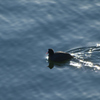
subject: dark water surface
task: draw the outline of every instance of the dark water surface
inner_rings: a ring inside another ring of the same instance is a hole
[[[0,100],[100,100],[100,41],[100,0],[74,0],[76,1],[70,0],[15,0],[0,0]],[[60,66],[56,65],[51,69],[47,68],[48,64],[46,57],[46,53],[48,48],[52,48],[56,51],[62,51],[69,52],[76,57],[67,63]]]

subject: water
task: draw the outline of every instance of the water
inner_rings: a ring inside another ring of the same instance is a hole
[[[74,1],[70,0],[29,0],[30,1],[24,0],[16,0],[18,1],[10,0],[11,1],[5,0],[0,0],[0,100],[59,100],[95,100],[100,100],[100,93],[99,95],[100,90],[99,86],[100,82],[99,78],[100,76],[100,61],[99,63],[100,55],[100,12],[100,0],[86,0],[82,1],[78,0]],[[72,54],[76,57],[67,63],[60,66],[56,65],[51,69],[48,68],[48,63],[46,59],[46,54],[48,48],[52,48],[56,51],[65,51]]]

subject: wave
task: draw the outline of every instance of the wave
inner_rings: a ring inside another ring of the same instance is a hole
[[[74,59],[70,61],[70,65],[78,68],[84,68],[82,69],[91,68],[93,70],[100,70],[100,64],[99,60],[100,58],[100,45],[96,45],[98,46],[83,47],[74,49],[67,51],[68,52],[72,55],[73,55],[75,59]]]

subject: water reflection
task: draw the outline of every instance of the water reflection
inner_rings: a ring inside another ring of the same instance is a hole
[[[69,60],[59,63],[48,60],[49,65],[46,67],[49,67],[51,70],[55,65],[62,68],[63,68],[64,65],[69,62]]]
[[[79,58],[79,62],[71,61],[70,60],[70,65],[77,68],[83,68],[84,70],[84,67],[92,68],[94,70],[100,70],[100,65],[96,64],[91,63],[93,62],[81,60]]]
[[[54,62],[50,62],[49,60],[49,65],[46,67],[49,67],[51,70],[54,66]]]
[[[82,64],[74,61],[70,61],[70,65],[75,67],[80,68],[82,67]]]

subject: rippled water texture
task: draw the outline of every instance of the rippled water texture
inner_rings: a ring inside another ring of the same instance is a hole
[[[78,68],[84,68],[88,67],[94,70],[100,70],[100,61],[99,63],[100,56],[99,58],[100,54],[100,47],[98,46],[93,46],[89,47],[86,47],[78,48],[74,50],[70,51],[72,52],[72,55],[76,56],[74,58],[76,59],[73,59],[73,61],[70,62],[70,65],[72,65]],[[76,60],[76,62],[74,61],[75,60]]]
[[[70,0],[13,0],[0,0],[0,100],[100,100],[100,87],[99,89],[100,81],[100,61],[99,63],[100,57],[100,1],[98,0],[74,0],[76,1]],[[66,63],[62,64],[56,64],[52,69],[48,68],[48,62],[45,57],[47,52],[50,47],[56,51],[63,51],[68,52],[76,57],[73,59]]]

